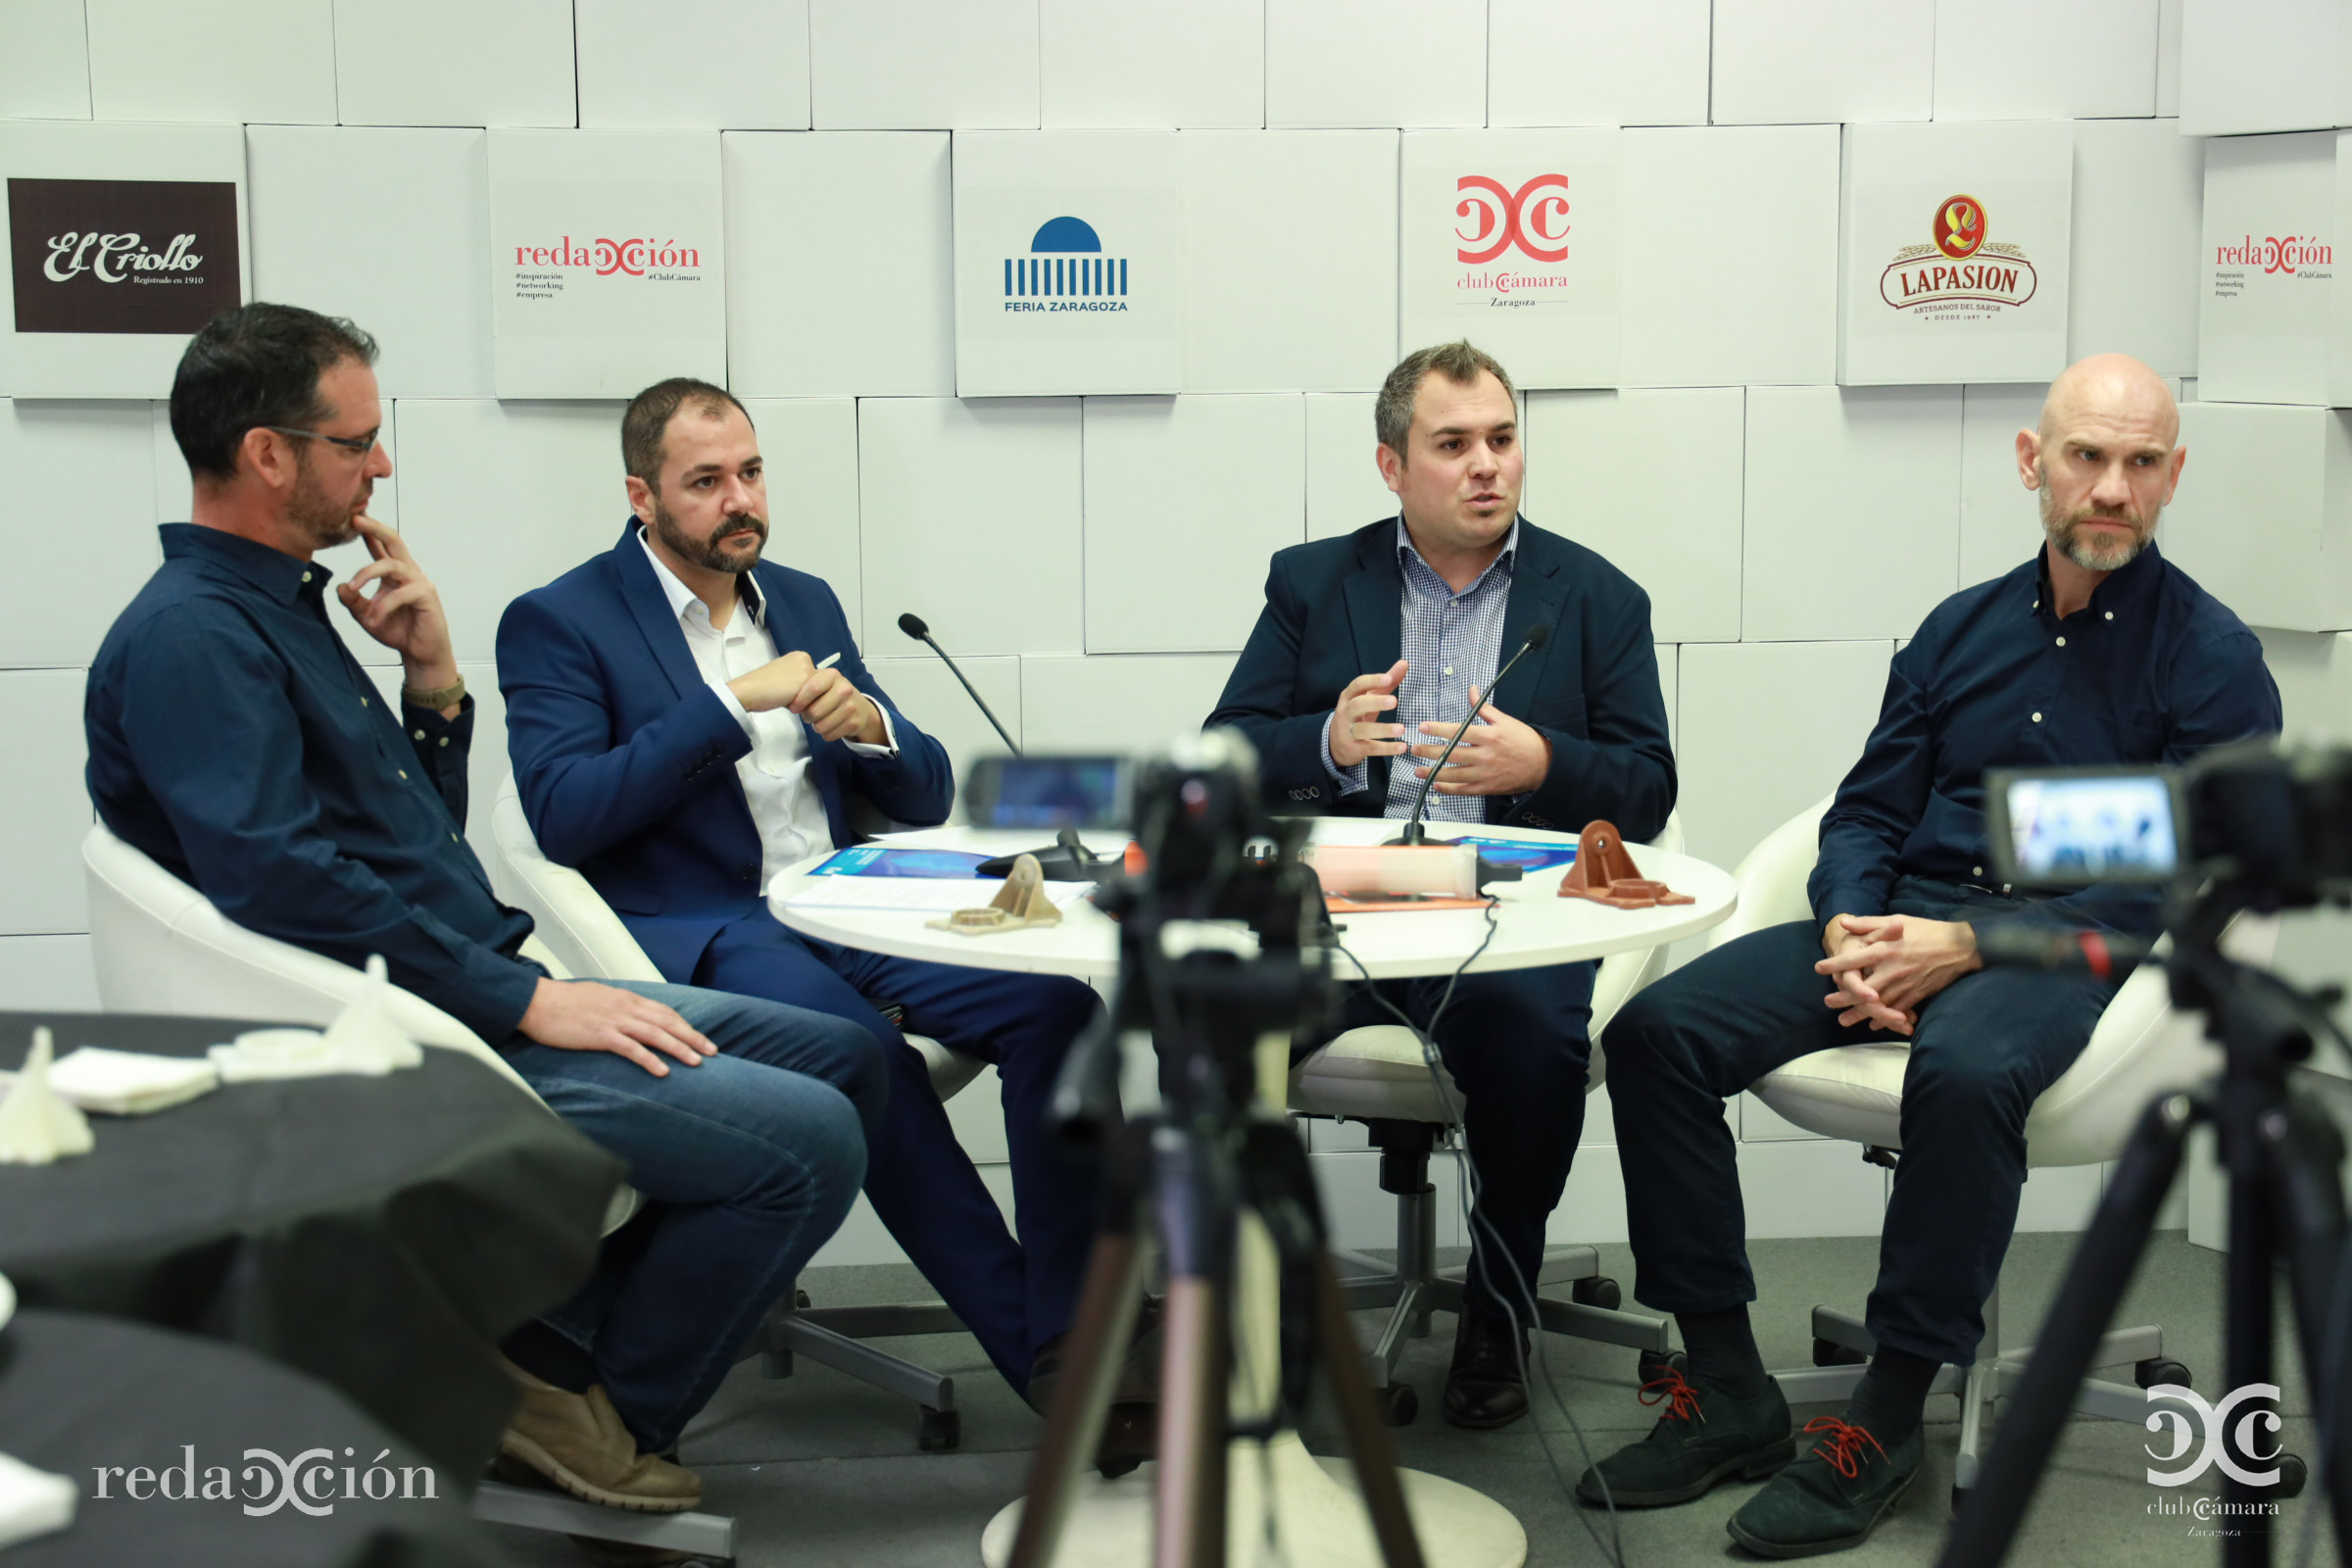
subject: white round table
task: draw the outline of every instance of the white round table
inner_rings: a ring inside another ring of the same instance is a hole
[[[1641,873],[1693,899],[1692,904],[1625,910],[1556,895],[1565,866],[1490,888],[1499,902],[1493,938],[1466,972],[1487,972],[1592,959],[1703,932],[1730,915],[1738,899],[1730,874],[1687,856],[1637,846],[1633,852]],[[1107,979],[1118,970],[1117,924],[1084,901],[1070,906],[1059,925],[972,938],[927,925],[936,914],[793,904],[790,898],[825,857],[819,854],[780,873],[769,889],[770,909],[782,923],[808,936],[892,956],[1027,972]],[[1229,1561],[1251,1561],[1271,1523],[1294,1568],[1370,1568],[1381,1559],[1347,1462],[1317,1459],[1288,1431],[1264,1447],[1237,1442],[1228,1460]],[[1489,933],[1483,909],[1349,913],[1337,919],[1346,956],[1334,955],[1334,971],[1343,979],[1393,979],[1452,972]],[[1423,1472],[1400,1472],[1417,1536],[1430,1568],[1519,1568],[1526,1556],[1525,1532],[1508,1510],[1471,1488]],[[1150,1561],[1154,1465],[1116,1480],[1084,1479],[1062,1534],[1054,1568],[1128,1568]],[[1235,1327],[1266,1352],[1248,1359],[1270,1366],[1275,1315],[1271,1247],[1254,1224],[1245,1230]],[[888,834],[878,843],[997,855],[1040,847],[1043,834],[955,827]],[[1397,823],[1379,819],[1326,816],[1314,824],[1315,843],[1376,845],[1395,835]],[[981,1544],[987,1568],[1004,1568],[1023,1507],[1016,1499],[990,1521]],[[1432,831],[1556,845],[1568,836],[1528,829],[1432,823]],[[1087,833],[1087,848],[1115,858],[1128,842],[1122,833]],[[969,906],[986,905],[999,884],[977,883]]]

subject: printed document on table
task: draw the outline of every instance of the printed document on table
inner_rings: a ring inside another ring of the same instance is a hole
[[[789,906],[945,913],[988,905],[1004,887],[1003,879],[947,880],[844,876],[809,877],[783,897]],[[1093,890],[1092,882],[1048,882],[1042,886],[1055,907],[1066,908]]]

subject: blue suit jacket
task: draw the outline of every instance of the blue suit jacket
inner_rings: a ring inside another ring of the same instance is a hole
[[[502,619],[496,646],[512,761],[522,804],[543,854],[585,874],[667,978],[684,984],[718,929],[762,906],[761,845],[734,765],[752,747],[744,728],[703,679],[632,521],[614,548],[510,605]],[[778,651],[803,650],[818,661],[838,650],[842,675],[890,711],[899,747],[896,758],[867,758],[809,734],[811,770],[837,848],[851,842],[843,792],[851,783],[893,820],[923,826],[945,821],[954,798],[953,769],[944,748],[902,715],[862,665],[836,595],[820,578],[764,561],[754,571]]]
[[[1592,819],[1609,819],[1634,843],[1655,837],[1674,806],[1677,784],[1644,591],[1599,555],[1522,519],[1511,586],[1505,607],[1499,656],[1506,661],[1537,623],[1552,628],[1544,646],[1528,654],[1494,698],[1498,708],[1543,732],[1552,747],[1545,780],[1515,807],[1507,797],[1487,798],[1487,820],[1575,833]],[[1262,794],[1275,809],[1384,815],[1390,764],[1385,757],[1370,760],[1367,790],[1341,797],[1321,760],[1321,735],[1343,689],[1359,674],[1387,671],[1400,656],[1402,578],[1394,516],[1348,535],[1287,548],[1272,557],[1265,605],[1209,723],[1241,727],[1258,751]]]

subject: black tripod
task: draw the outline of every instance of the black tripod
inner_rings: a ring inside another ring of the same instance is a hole
[[[2161,1097],[2144,1113],[2070,1267],[1992,1448],[1938,1561],[1945,1568],[1991,1566],[2005,1555],[2099,1342],[2138,1262],[2194,1125],[2211,1123],[2230,1186],[2230,1250],[2227,1268],[2225,1393],[2272,1383],[2275,1270],[2283,1264],[2322,1436],[2321,1468],[2340,1550],[2352,1547],[2352,1447],[2334,1422],[2348,1406],[2338,1278],[2348,1236],[2339,1175],[2346,1149],[2331,1119],[2287,1075],[2313,1052],[2312,1019],[2326,1019],[2317,1004],[2275,976],[2223,956],[2218,941],[2230,918],[2254,901],[2242,890],[2225,887],[2208,896],[2180,926],[2167,966],[2175,1006],[2205,1011],[2207,1034],[2225,1048],[2224,1071],[2204,1088]],[[2227,1568],[2259,1568],[2270,1560],[2275,1503],[2300,1490],[2306,1467],[2297,1456],[2256,1448],[2278,1425],[2268,1399],[2248,1396],[2210,1431],[2187,1429],[2182,1464],[2194,1463],[2200,1445],[2216,1445],[2225,1487],[2219,1516]]]

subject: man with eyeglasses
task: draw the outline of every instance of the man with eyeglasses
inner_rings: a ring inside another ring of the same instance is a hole
[[[854,1022],[767,1001],[664,984],[559,982],[524,953],[530,918],[498,903],[463,833],[472,714],[437,591],[396,532],[366,514],[373,483],[393,470],[380,446],[374,341],[348,321],[259,302],[222,313],[194,336],[179,365],[170,400],[172,432],[193,473],[193,521],[163,527],[164,563],[112,626],[91,671],[85,701],[88,791],[110,830],[195,887],[237,924],[356,966],[381,953],[394,982],[449,1012],[497,1050],[557,1112],[630,1164],[630,1181],[653,1202],[608,1248],[577,1298],[504,1342],[522,1403],[501,1447],[508,1459],[576,1497],[636,1511],[680,1511],[700,1501],[701,1480],[668,1457],[752,1329],[847,1213],[864,1176],[865,1141],[887,1100],[887,1070],[877,1039]],[[318,552],[360,538],[373,559],[335,592],[357,625],[403,661],[399,712],[383,699],[330,622]]]

